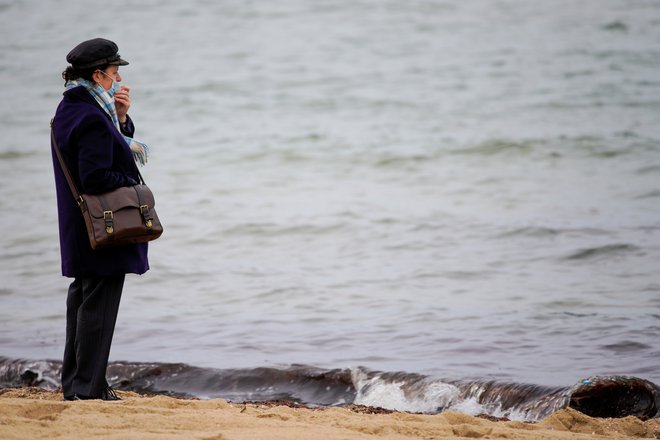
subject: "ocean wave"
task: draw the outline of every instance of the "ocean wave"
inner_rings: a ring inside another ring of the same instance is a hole
[[[660,172],[660,164],[657,164],[653,165],[647,165],[639,168],[635,171],[639,174],[654,174]]]
[[[534,149],[536,142],[532,141],[516,141],[508,140],[492,139],[476,145],[454,150],[451,153],[458,155],[468,155],[489,156],[505,154],[508,155],[510,154],[517,155],[530,153]]]
[[[0,160],[4,161],[9,160],[21,159],[36,155],[37,153],[33,151],[26,151],[10,150],[8,151],[0,152]]]
[[[646,344],[635,341],[628,340],[619,342],[605,345],[602,346],[602,348],[613,352],[617,354],[625,354],[633,352],[652,349],[652,347]]]
[[[519,236],[526,237],[535,237],[539,238],[552,237],[556,236],[562,233],[563,231],[559,229],[540,226],[528,226],[526,227],[516,228],[497,235],[501,238],[506,238]]]
[[[586,227],[584,228],[554,228],[542,226],[525,226],[521,227],[512,228],[495,236],[497,238],[525,237],[530,238],[551,238],[562,235],[589,236],[607,235],[611,232],[603,229]]]
[[[612,257],[627,254],[631,252],[637,251],[641,248],[637,246],[629,244],[611,244],[602,246],[581,249],[577,250],[563,258],[566,260],[588,260]]]
[[[229,236],[241,236],[245,235],[252,236],[278,237],[284,235],[310,235],[314,236],[328,234],[344,229],[347,226],[343,223],[330,224],[324,225],[310,224],[283,225],[267,222],[259,223],[247,223],[225,229],[222,233]]]
[[[639,200],[640,199],[656,198],[660,197],[660,190],[653,190],[635,197],[635,199]]]
[[[438,413],[449,409],[473,415],[481,414],[523,421],[537,421],[562,408],[571,407],[595,417],[617,417],[636,416],[642,418],[658,417],[660,390],[657,385],[640,378],[625,376],[589,377],[572,386],[555,387],[481,380],[459,381],[445,380],[415,373],[374,371],[361,367],[329,370],[303,365],[293,365],[287,368],[222,369],[202,368],[183,364],[114,362],[108,366],[108,381],[114,388],[146,394],[162,394],[180,397],[221,398],[235,402],[285,400],[312,406],[327,407],[355,404],[416,413]],[[53,390],[59,388],[60,362],[47,360],[33,361],[0,357],[0,388],[35,386]]]

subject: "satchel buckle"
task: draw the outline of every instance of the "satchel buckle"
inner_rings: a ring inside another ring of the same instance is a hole
[[[153,224],[152,218],[149,214],[149,206],[145,204],[144,205],[140,205],[140,210],[143,217],[145,221],[145,224],[147,228],[152,228]]]
[[[106,233],[111,234],[114,232],[113,223],[113,212],[111,211],[104,211],[103,214],[104,219],[106,226]]]

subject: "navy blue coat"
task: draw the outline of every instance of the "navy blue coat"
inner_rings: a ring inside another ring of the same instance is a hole
[[[83,86],[66,91],[54,117],[54,134],[68,168],[79,190],[84,193],[95,194],[109,191],[119,187],[134,185],[139,180],[137,167],[129,147],[109,116]],[[100,277],[130,273],[144,274],[149,268],[146,243],[92,251],[81,212],[75,201],[53,150],[53,157],[58,213],[62,274],[67,277]],[[123,128],[125,134],[132,137],[135,127],[129,117]]]

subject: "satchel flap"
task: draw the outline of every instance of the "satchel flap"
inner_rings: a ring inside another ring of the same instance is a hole
[[[143,204],[148,206],[149,210],[153,210],[155,201],[152,193],[146,185],[136,185],[140,193],[141,201],[138,197],[138,193],[134,187],[122,187],[112,191],[100,194],[88,195],[90,194],[83,194],[83,198],[91,215],[97,218],[102,218],[104,211],[110,211],[115,212],[127,208],[134,208],[138,209]]]

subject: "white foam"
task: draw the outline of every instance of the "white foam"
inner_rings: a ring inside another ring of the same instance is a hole
[[[370,378],[362,369],[351,369],[352,378],[357,393],[354,403],[356,404],[409,412],[434,413],[444,410],[451,410],[474,416],[482,414],[519,421],[528,421],[536,419],[525,411],[512,408],[503,409],[501,404],[498,400],[486,404],[478,403],[479,389],[472,393],[472,397],[460,399],[460,391],[456,386],[437,380],[418,380],[410,382],[384,380],[379,374]]]
[[[517,421],[529,421],[533,419],[527,414],[525,412],[513,409],[503,410],[501,404],[492,404],[486,405],[479,403],[476,397],[472,397],[456,402],[447,409],[469,415],[475,416],[485,414],[495,417],[502,418],[506,418]]]
[[[385,381],[379,375],[369,378],[361,369],[354,369],[351,374],[357,393],[354,404],[379,407],[395,410],[413,412],[437,412],[441,409],[448,407],[458,396],[459,392],[458,388],[452,385],[437,381],[430,382],[421,387],[419,382],[406,389],[407,384],[401,381]]]

